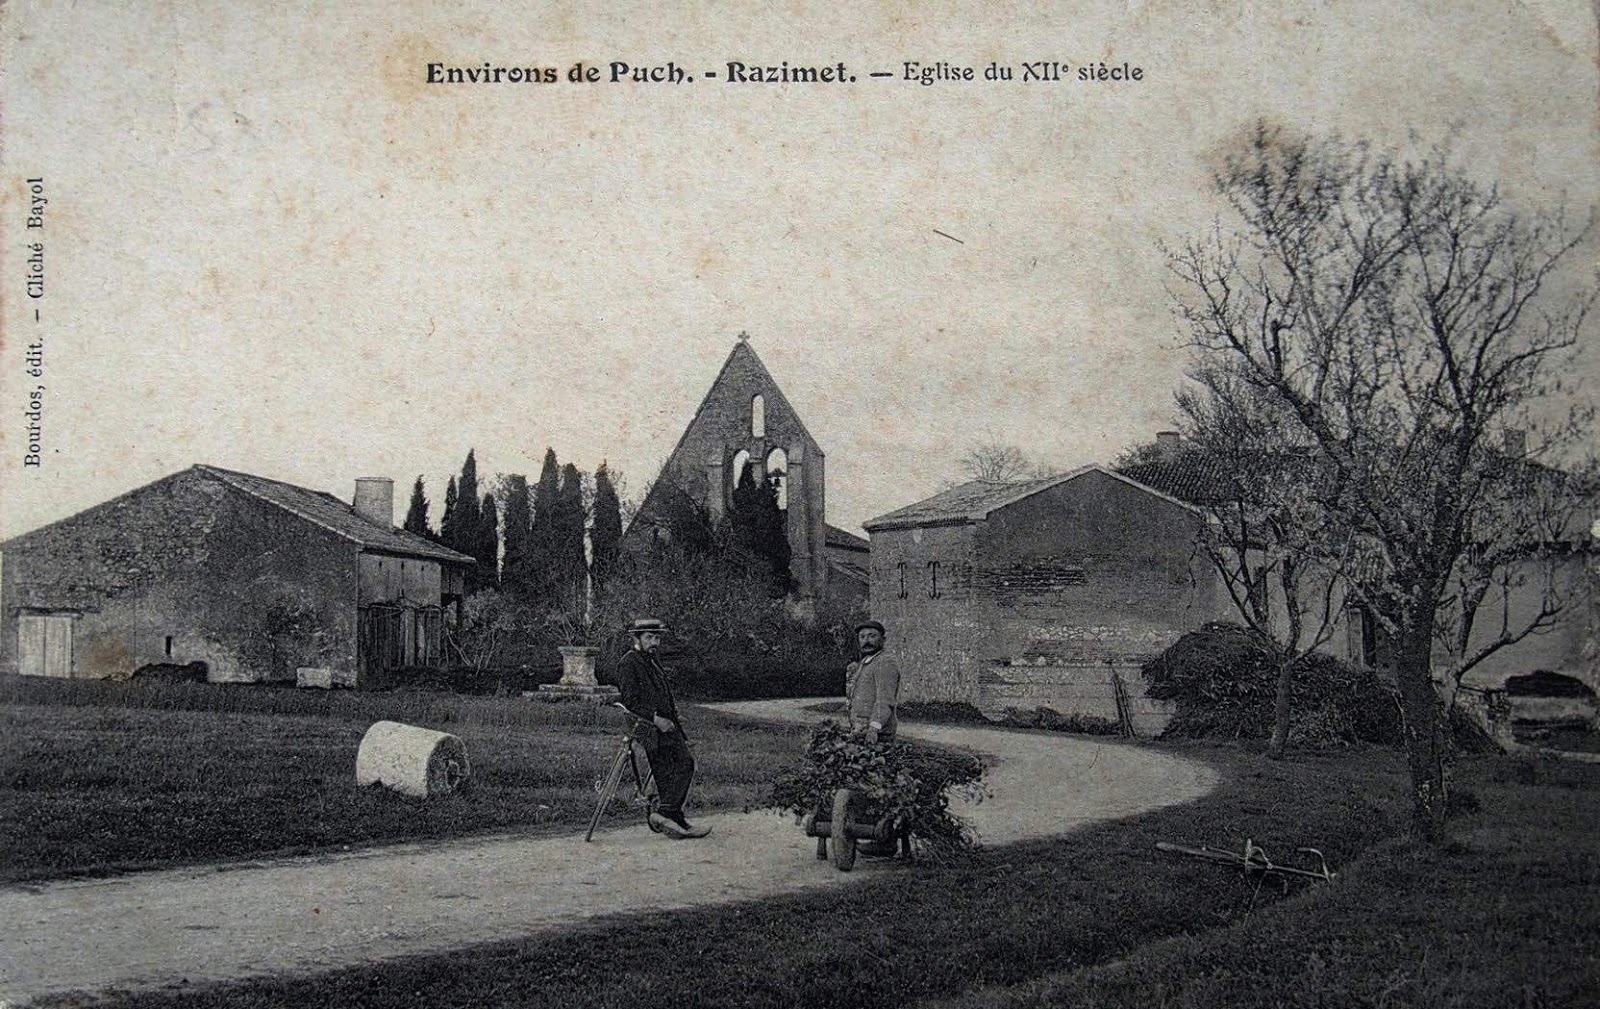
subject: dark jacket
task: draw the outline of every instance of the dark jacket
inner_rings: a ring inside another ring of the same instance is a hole
[[[623,703],[628,709],[648,722],[656,715],[664,716],[678,725],[677,736],[684,737],[681,723],[664,669],[658,659],[637,649],[631,649],[617,663],[614,679]],[[654,725],[639,728],[637,736],[649,751],[657,745],[659,734]]]

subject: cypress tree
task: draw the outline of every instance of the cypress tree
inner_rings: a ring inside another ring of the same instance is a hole
[[[425,495],[423,477],[419,474],[415,481],[403,527],[407,531],[433,540],[434,534],[428,523],[428,513],[429,503]]]
[[[530,595],[538,599],[553,600],[558,576],[557,568],[559,529],[558,508],[560,493],[560,470],[553,448],[547,448],[538,482],[532,494],[532,525],[528,553]]]
[[[611,481],[607,465],[603,461],[595,472],[595,494],[593,506],[594,511],[590,532],[590,575],[597,594],[603,591],[606,582],[615,568],[623,532],[619,497]]]
[[[481,503],[479,495],[475,450],[469,449],[457,485],[458,498],[457,519],[453,526],[456,542],[446,542],[446,545],[463,553],[474,555],[479,542],[481,513]]]
[[[501,587],[506,591],[525,596],[533,592],[531,561],[529,554],[533,520],[530,490],[526,477],[521,474],[510,474],[503,479],[502,490],[504,503],[503,530],[504,554],[501,573]]]
[[[778,478],[769,474],[764,483],[761,505],[761,537],[763,552],[771,564],[774,589],[783,594],[793,591],[796,584],[791,571],[792,549],[787,533],[787,512],[779,507],[779,493]]]
[[[499,582],[498,567],[500,538],[498,528],[498,516],[496,502],[493,493],[486,493],[483,499],[480,510],[476,540],[472,554],[476,558],[477,588],[496,587]]]
[[[747,464],[740,475],[732,497],[731,520],[736,544],[749,554],[764,561],[776,592],[786,593],[794,587],[790,569],[791,549],[787,536],[785,512],[778,507],[778,490],[776,481],[770,476],[758,481],[752,465]]]
[[[587,595],[587,563],[585,555],[585,510],[583,500],[583,476],[571,462],[562,467],[557,509],[555,570],[557,574],[557,599],[564,606],[581,607]]]
[[[753,465],[747,462],[739,473],[731,499],[729,517],[736,545],[754,552],[758,552],[759,533],[757,520],[760,494],[755,481]]]
[[[443,513],[439,533],[439,542],[454,549],[453,543],[457,537],[456,529],[459,518],[459,495],[455,477],[451,476],[448,482]]]

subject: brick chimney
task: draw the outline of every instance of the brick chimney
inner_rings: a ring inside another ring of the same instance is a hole
[[[393,529],[394,505],[394,485],[392,479],[379,477],[356,478],[353,505],[353,509],[357,515],[385,529]]]
[[[1156,433],[1158,454],[1161,461],[1170,461],[1179,455],[1181,444],[1181,437],[1179,432],[1173,431],[1163,431]]]

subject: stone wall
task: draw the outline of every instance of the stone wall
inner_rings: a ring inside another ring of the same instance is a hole
[[[781,448],[787,455],[788,533],[792,552],[791,571],[804,595],[816,597],[825,591],[828,571],[825,552],[826,533],[825,458],[790,404],[748,343],[737,344],[661,472],[664,479],[674,480],[698,500],[707,502],[715,514],[725,514],[738,475],[734,465],[737,454],[745,450],[761,472],[771,451]],[[629,528],[625,549],[641,549],[652,528],[652,493],[642,505],[639,519]],[[757,436],[752,429],[752,401],[757,394],[764,398],[764,432]]]
[[[1096,668],[1109,663],[1137,663],[1160,652],[1188,630],[1232,612],[1209,564],[1193,550],[1196,517],[1189,509],[1105,474],[1091,471],[991,513],[987,520],[875,531],[872,536],[871,613],[889,628],[890,642],[906,669],[906,699],[979,702],[979,674],[1008,662],[1041,662],[1060,667]]]
[[[976,703],[979,670],[1001,656],[990,648],[992,637],[982,611],[972,607],[972,527],[964,524],[874,532],[871,537],[869,606],[872,616],[886,626],[887,648],[902,665],[902,697],[909,701],[946,701]]]
[[[1115,722],[1120,721],[1115,680],[1120,677],[1125,696],[1125,707],[1135,733],[1142,738],[1157,738],[1165,729],[1176,711],[1174,703],[1150,698],[1138,664],[1098,662],[1076,663],[1035,663],[998,664],[985,669],[979,680],[977,707],[986,717],[999,719],[1012,709],[1024,714],[1044,708],[1065,716],[1080,715]]]
[[[123,678],[147,663],[206,661],[213,680],[253,680],[280,676],[291,680],[298,665],[355,669],[355,545],[306,521],[235,490],[199,472],[188,470],[11,541],[0,566],[0,663],[16,668],[19,609],[78,612],[73,628],[73,676]]]

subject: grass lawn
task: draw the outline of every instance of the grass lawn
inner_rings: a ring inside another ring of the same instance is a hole
[[[594,787],[619,742],[620,719],[592,705],[444,695],[331,693],[249,686],[48,681],[0,678],[0,882],[316,851],[503,830],[566,831],[585,826],[594,808]],[[464,740],[472,770],[468,786],[458,794],[426,801],[355,786],[354,767],[359,742],[370,723],[388,718],[452,732]],[[768,728],[698,710],[684,716],[701,754],[693,808],[738,809],[761,796],[776,767],[792,762],[803,741],[803,729]],[[620,799],[613,808],[617,817],[638,816]]]
[[[1183,747],[1225,769],[1230,782],[1203,801],[1049,841],[992,850],[942,868],[908,867],[839,892],[659,916],[617,919],[578,930],[305,977],[112,999],[118,1006],[216,1009],[294,1005],[475,1007],[648,1005],[672,991],[681,1005],[779,1007],[922,1005],[962,1009],[1028,1006],[1228,1007],[1591,1006],[1600,992],[1600,875],[1591,826],[1600,819],[1600,792],[1593,781],[1536,785],[1506,780],[1505,764],[1482,760],[1461,769],[1483,808],[1458,824],[1456,845],[1440,852],[1419,851],[1396,836],[1405,820],[1403,771],[1395,754],[1373,751],[1272,763],[1234,749]],[[1333,884],[1307,883],[1285,897],[1261,893],[1230,871],[1154,851],[1161,839],[1239,843],[1248,834],[1282,857],[1297,844],[1316,843],[1342,875]]]

